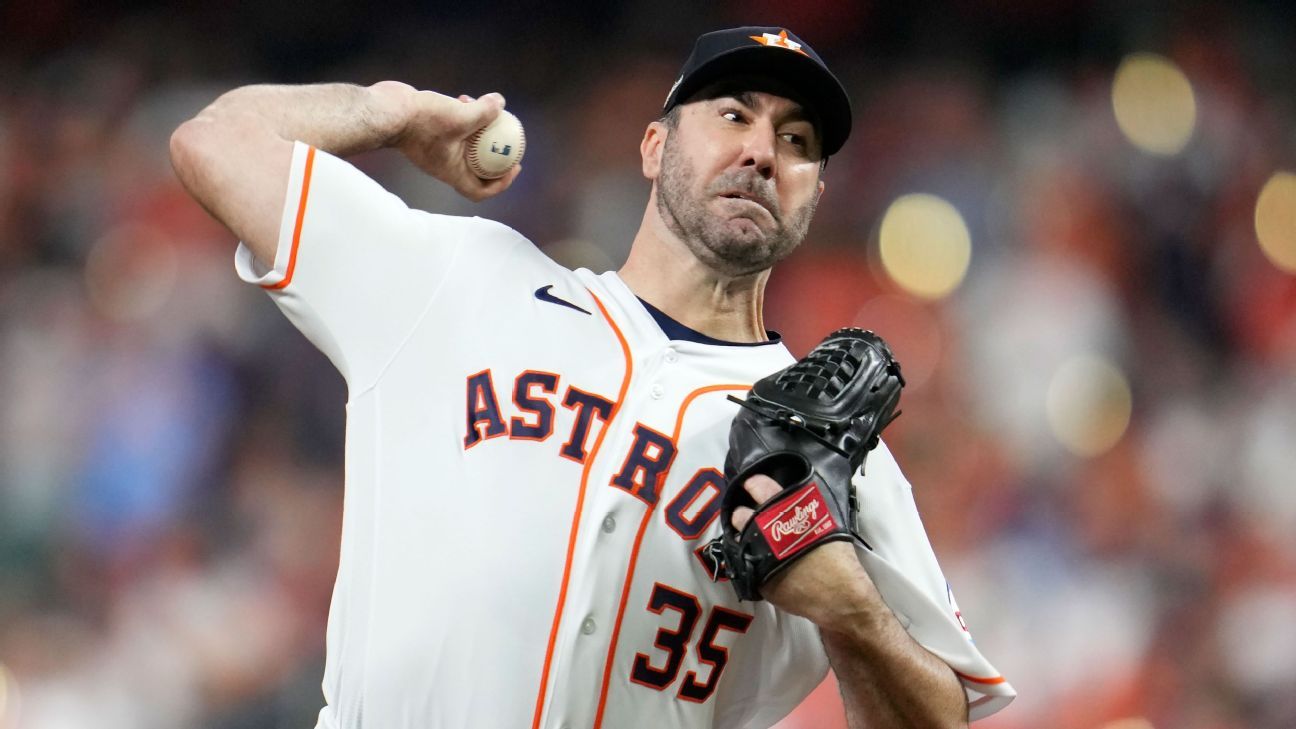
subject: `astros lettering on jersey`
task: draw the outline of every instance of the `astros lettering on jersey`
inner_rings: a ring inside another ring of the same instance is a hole
[[[235,259],[240,277],[265,288],[293,323],[336,364],[348,384],[345,495],[341,560],[329,618],[321,729],[476,727],[616,728],[769,727],[786,715],[823,679],[829,666],[814,624],[761,603],[739,603],[728,584],[714,582],[697,550],[716,535],[728,428],[737,406],[725,398],[794,360],[780,341],[742,346],[667,337],[657,319],[613,272],[570,271],[556,264],[518,233],[494,222],[413,211],[347,162],[296,143],[275,262],[266,267],[241,245]],[[873,549],[858,552],[867,570],[910,635],[959,673],[976,719],[1007,705],[1015,692],[973,645],[921,525],[908,484],[883,444],[853,481],[862,503],[859,530]]]

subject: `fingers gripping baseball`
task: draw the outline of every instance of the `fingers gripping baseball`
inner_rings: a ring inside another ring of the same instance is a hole
[[[503,96],[497,93],[491,93],[477,99],[467,95],[460,95],[458,99],[467,113],[463,125],[456,130],[464,134],[460,149],[460,159],[466,158],[465,147],[477,131],[486,127],[496,120],[504,109],[505,101]],[[521,171],[520,163],[515,165],[501,176],[488,179],[482,177],[465,164],[468,173],[463,186],[456,185],[456,189],[470,199],[478,201],[494,196],[508,188]]]
[[[743,487],[759,507],[767,501],[780,493],[784,488],[767,475],[757,474],[749,478],[744,482]],[[735,509],[732,520],[734,526],[739,532],[743,530],[754,514],[754,510],[748,507],[743,506]]]
[[[515,166],[501,177],[490,180],[481,179],[470,169],[465,159],[466,142],[474,133],[494,120],[505,107],[505,99],[500,93],[490,93],[477,98],[464,95],[454,98],[431,91],[414,89],[406,85],[387,84],[376,91],[399,96],[404,109],[405,125],[393,144],[424,172],[449,185],[462,195],[474,201],[487,199],[506,190],[521,171],[520,165]]]

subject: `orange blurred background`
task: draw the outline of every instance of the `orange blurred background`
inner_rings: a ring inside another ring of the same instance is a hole
[[[526,171],[507,195],[475,206],[382,152],[357,163],[415,207],[501,219],[566,264],[607,271],[623,260],[649,190],[639,171],[638,145],[696,34],[727,25],[784,23],[816,47],[852,91],[854,136],[826,168],[827,190],[807,241],[771,278],[766,317],[798,356],[838,325],[870,326],[892,342],[911,382],[888,441],[912,483],[930,537],[979,646],[1021,693],[1008,709],[976,726],[988,729],[1288,729],[1296,725],[1296,169],[1296,12],[1290,2],[1129,4],[1092,2],[815,0],[797,3],[578,2],[525,9],[515,3],[393,3],[383,10],[332,0],[301,6],[264,0],[178,8],[161,2],[15,1],[0,6],[0,539],[0,729],[298,728],[312,726],[320,705],[324,621],[338,557],[344,391],[341,378],[257,289],[239,284],[232,270],[234,240],[181,191],[166,158],[169,132],[225,90],[244,83],[398,79],[453,95],[501,90],[528,130]],[[831,679],[779,729],[844,728]]]

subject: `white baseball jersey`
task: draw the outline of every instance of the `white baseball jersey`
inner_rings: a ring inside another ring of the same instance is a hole
[[[329,618],[321,729],[359,729],[768,727],[790,712],[825,676],[828,665],[815,625],[761,603],[739,603],[727,582],[714,582],[697,550],[720,532],[718,513],[728,426],[738,407],[725,398],[794,360],[780,342],[746,346],[668,338],[655,317],[613,272],[570,271],[554,263],[517,232],[494,222],[414,211],[346,162],[299,143],[295,147],[276,260],[266,268],[241,245],[235,261],[241,278],[264,287],[295,325],[333,361],[348,382],[345,500],[341,561]],[[918,518],[908,485],[885,446],[878,447],[855,482],[862,499],[861,531],[874,549],[860,556],[910,633],[961,672],[977,717],[1005,705],[1014,693],[967,638]]]

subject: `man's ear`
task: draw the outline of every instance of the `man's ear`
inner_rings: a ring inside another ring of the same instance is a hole
[[[669,133],[668,128],[658,120],[649,124],[645,132],[641,145],[642,171],[645,178],[655,181],[659,175],[663,150],[666,137]]]

